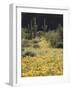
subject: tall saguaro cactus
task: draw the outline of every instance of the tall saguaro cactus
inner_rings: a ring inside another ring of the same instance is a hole
[[[31,28],[30,26],[31,30],[31,32],[33,28],[32,24],[32,20],[31,20],[30,24]]]
[[[33,20],[33,28],[34,32],[33,30],[34,34],[34,37],[38,36],[37,35],[37,26],[36,21],[36,17],[34,17]]]
[[[45,33],[47,30],[48,25],[46,25],[46,19],[44,17],[44,22],[43,29]]]
[[[33,29],[32,20],[30,22],[30,30],[31,40],[32,38],[32,33]]]

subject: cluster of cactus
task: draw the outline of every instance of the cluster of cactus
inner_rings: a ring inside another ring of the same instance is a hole
[[[28,23],[28,30],[31,36],[31,39],[33,37],[34,39],[37,35],[38,26],[36,22],[36,17],[33,17],[33,20],[31,20],[30,25],[30,27]],[[48,27],[48,25],[46,25],[46,21],[44,17],[44,23],[42,27],[43,31],[46,32]]]

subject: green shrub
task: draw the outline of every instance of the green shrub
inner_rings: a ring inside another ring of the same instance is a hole
[[[30,30],[27,28],[22,28],[21,35],[23,39],[32,39],[32,34],[31,30]]]
[[[33,44],[39,43],[40,41],[39,37],[37,37],[31,41],[33,41]]]
[[[38,43],[40,41],[36,40],[33,40],[33,43]]]
[[[45,32],[41,31],[38,31],[37,34],[38,37],[40,37],[44,36]]]
[[[22,48],[26,47],[30,47],[31,46],[31,42],[28,40],[24,40],[26,39],[22,40],[21,44],[22,42]]]
[[[34,48],[39,48],[41,47],[37,44],[33,45]]]
[[[56,48],[63,48],[63,42],[58,42]]]
[[[52,47],[55,48],[63,48],[63,30],[58,28],[57,30],[49,31],[45,34],[45,37],[48,42],[50,41]]]
[[[21,55],[24,57],[29,56],[33,57],[37,55],[35,53],[30,51],[27,51]]]

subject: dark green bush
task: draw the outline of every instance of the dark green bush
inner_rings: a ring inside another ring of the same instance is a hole
[[[63,42],[58,42],[56,48],[63,48]]]
[[[39,38],[35,38],[33,41],[33,44],[39,43],[40,39],[39,41]]]
[[[41,31],[38,31],[37,34],[38,37],[40,37],[44,36],[45,32]]]
[[[21,55],[24,57],[29,56],[33,57],[37,55],[33,52],[29,51],[26,52]]]
[[[34,48],[39,48],[41,47],[37,44],[33,45]]]

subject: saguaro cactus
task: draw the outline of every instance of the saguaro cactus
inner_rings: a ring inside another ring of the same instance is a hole
[[[48,25],[46,25],[46,19],[44,17],[44,24],[42,28],[43,28],[44,32],[48,31],[47,30]]]
[[[32,33],[33,29],[32,20],[30,22],[30,30],[31,40],[32,38]]]
[[[34,34],[34,37],[38,36],[37,35],[37,26],[36,21],[36,17],[34,17],[33,20],[33,28],[34,32],[33,30]]]

